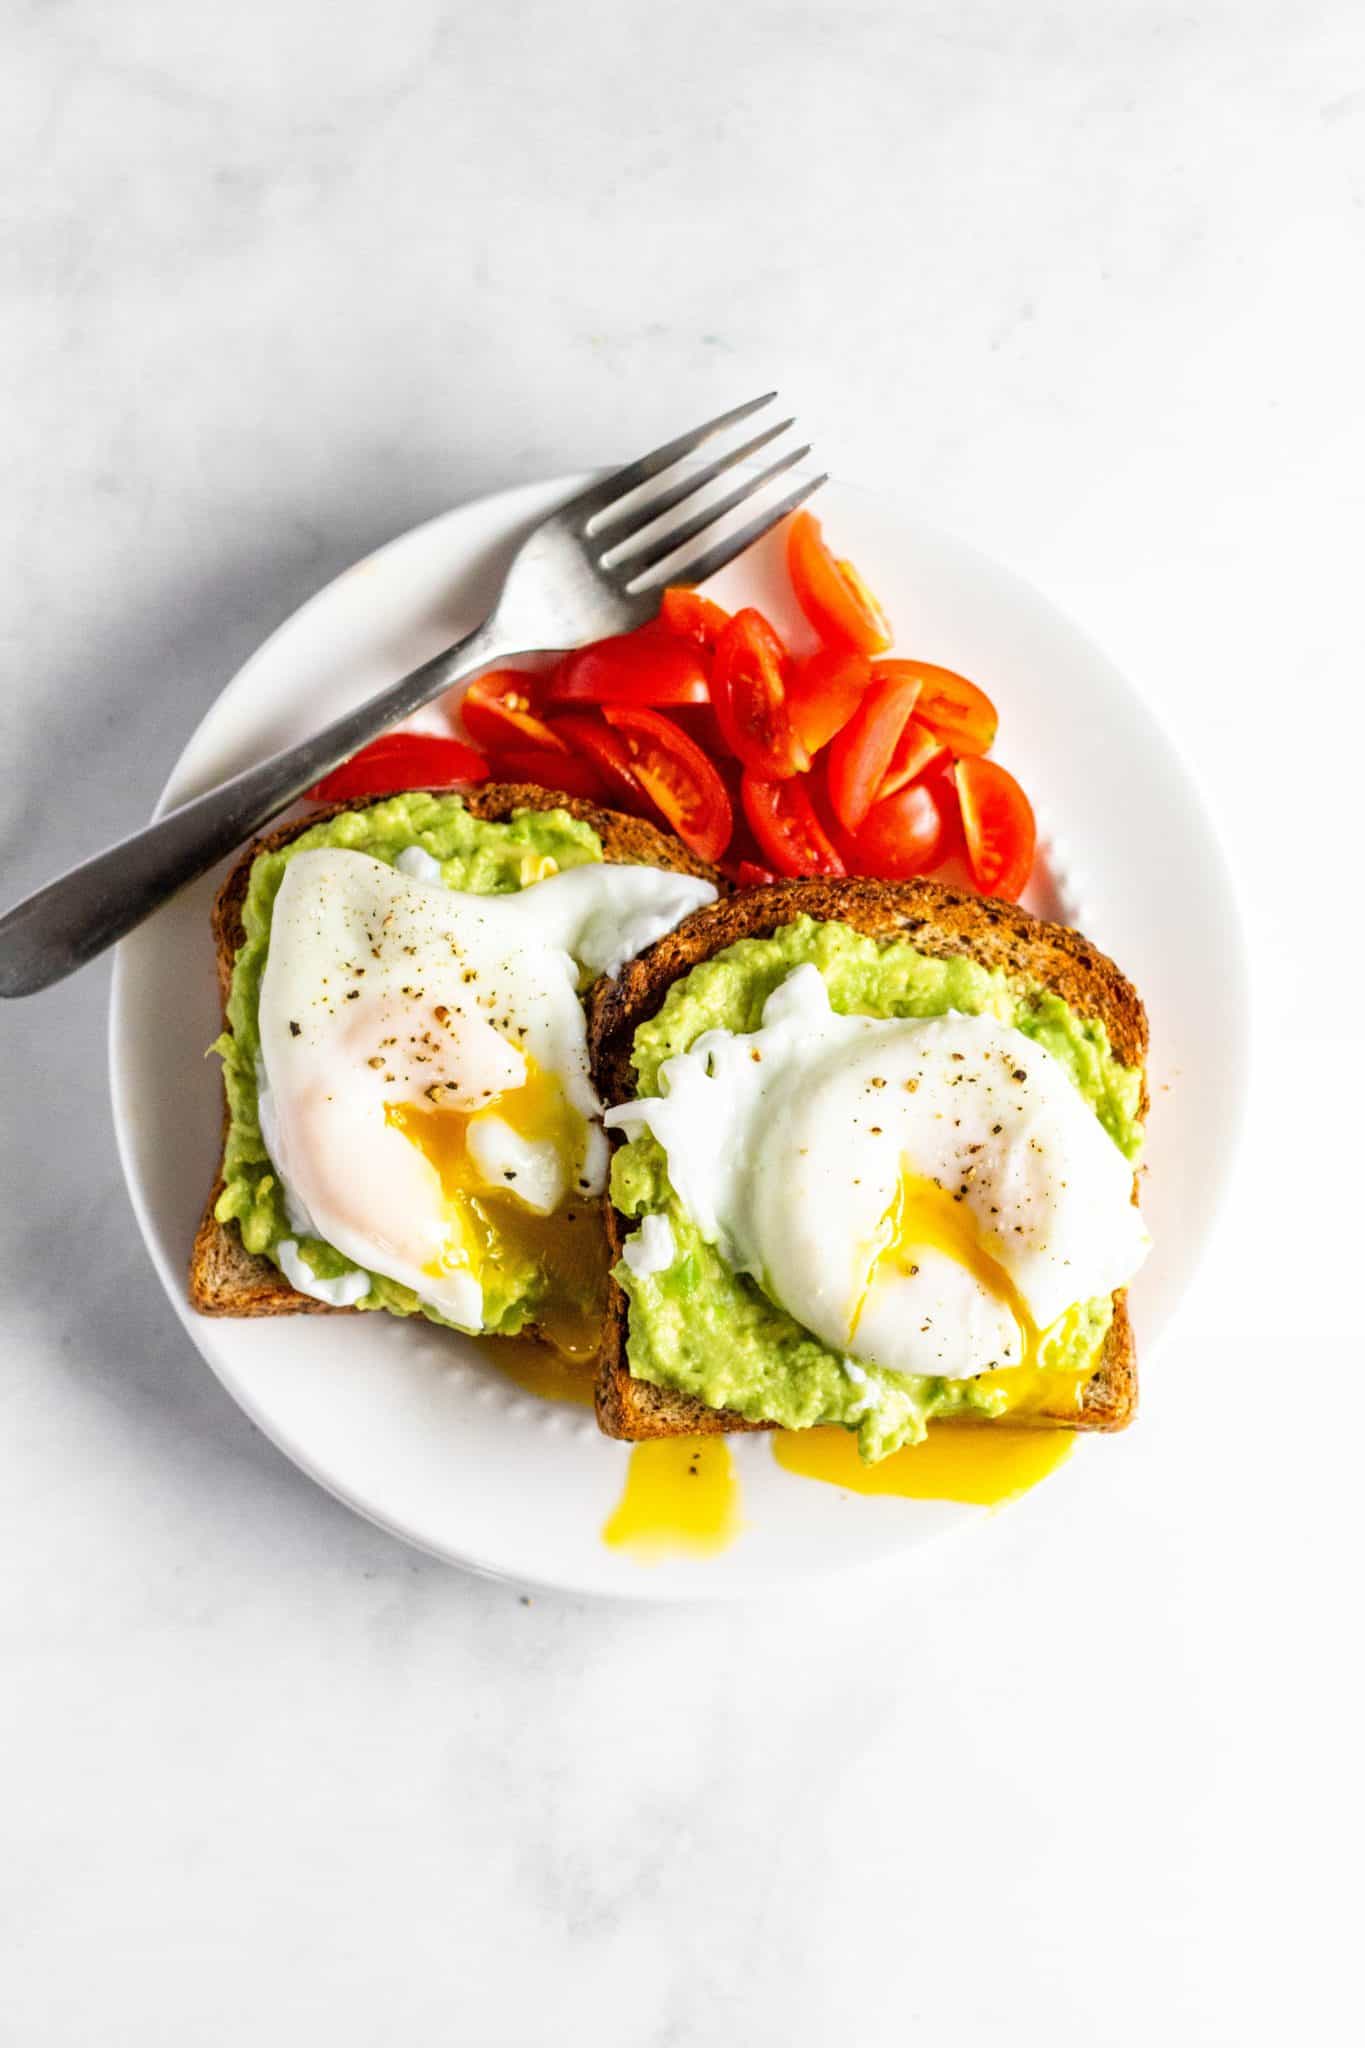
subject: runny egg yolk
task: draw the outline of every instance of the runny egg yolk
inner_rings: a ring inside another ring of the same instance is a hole
[[[400,1102],[385,1104],[385,1120],[420,1151],[436,1172],[451,1229],[438,1259],[425,1269],[432,1274],[465,1269],[486,1291],[488,1271],[511,1267],[530,1269],[542,1291],[532,1304],[534,1320],[546,1339],[570,1358],[589,1358],[598,1348],[608,1257],[605,1235],[597,1203],[580,1189],[587,1132],[586,1120],[567,1101],[561,1083],[527,1055],[524,1084],[490,1096],[477,1111]],[[538,1144],[551,1143],[561,1164],[569,1194],[551,1214],[539,1213],[508,1188],[490,1187],[476,1165],[469,1146],[470,1124],[485,1114],[496,1115],[519,1137]]]
[[[870,1251],[865,1280],[854,1310],[850,1332],[851,1343],[874,1283],[886,1271],[913,1274],[917,1252],[936,1251],[963,1267],[991,1298],[1006,1308],[1021,1333],[1021,1362],[976,1375],[977,1386],[997,1390],[1006,1396],[1003,1412],[1079,1410],[1089,1376],[1049,1367],[1049,1361],[1069,1338],[1076,1309],[1071,1309],[1041,1332],[1006,1270],[993,1252],[970,1209],[936,1182],[905,1170]]]
[[[872,1288],[884,1271],[913,1276],[917,1269],[917,1253],[938,1252],[966,1270],[985,1293],[1008,1311],[1020,1330],[1023,1365],[1037,1365],[1041,1336],[1007,1271],[991,1251],[970,1209],[935,1181],[913,1173],[908,1168],[903,1171],[894,1198],[881,1223],[870,1252],[866,1278],[854,1309],[849,1340],[855,1335]]]

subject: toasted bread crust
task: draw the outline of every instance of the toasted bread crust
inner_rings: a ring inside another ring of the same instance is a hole
[[[589,999],[589,1046],[597,1090],[609,1107],[632,1098],[635,1084],[630,1056],[637,1026],[656,1014],[673,982],[739,939],[768,936],[800,916],[842,922],[877,940],[905,939],[936,958],[958,954],[1046,985],[1080,1016],[1102,1021],[1116,1055],[1125,1065],[1144,1067],[1148,1041],[1147,1017],[1136,991],[1113,963],[1078,932],[1033,917],[1014,904],[976,896],[924,880],[894,883],[853,879],[789,881],[729,895],[699,910],[623,969],[614,982],[599,984]],[[605,1434],[633,1441],[678,1434],[707,1434],[772,1428],[704,1405],[692,1397],[633,1378],[626,1357],[628,1303],[612,1280],[596,1390],[598,1422]],[[1098,1366],[1087,1385],[1079,1411],[1021,1413],[1009,1419],[1032,1426],[1115,1431],[1132,1421],[1137,1399],[1136,1351],[1125,1292],[1114,1296],[1114,1316]],[[609,1207],[608,1220],[614,1263],[622,1241],[621,1218]]]
[[[296,1290],[269,1259],[248,1253],[235,1226],[220,1224],[213,1212],[224,1185],[220,1174],[214,1184],[196,1234],[189,1264],[188,1291],[191,1304],[201,1314],[238,1317],[291,1314],[351,1315],[364,1312],[354,1308],[334,1308]],[[692,855],[681,842],[644,821],[530,784],[483,784],[460,791],[470,815],[482,821],[504,822],[520,811],[563,809],[590,825],[600,839],[607,862],[653,866],[718,882],[718,872]],[[334,802],[264,834],[249,845],[222,884],[211,914],[219,989],[225,1013],[236,954],[245,937],[242,915],[254,860],[285,845],[312,826],[358,805]],[[228,1109],[224,1099],[224,1133]]]

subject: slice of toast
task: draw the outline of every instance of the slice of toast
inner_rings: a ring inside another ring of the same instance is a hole
[[[631,1053],[636,1028],[658,1011],[670,986],[697,964],[743,938],[766,937],[801,915],[842,922],[877,940],[905,939],[932,956],[966,955],[985,967],[1023,976],[1052,990],[1078,1015],[1103,1021],[1115,1056],[1125,1065],[1144,1067],[1148,1036],[1145,1012],[1137,993],[1113,963],[1074,930],[1039,920],[1011,903],[981,897],[922,880],[896,883],[851,879],[783,882],[728,895],[694,913],[625,968],[613,983],[599,985],[589,1002],[589,1045],[597,1091],[609,1107],[631,1099],[635,1092]],[[628,1301],[614,1280],[609,1283],[608,1324],[600,1356],[596,1396],[598,1422],[605,1434],[627,1440],[772,1428],[632,1376],[626,1356]],[[1137,1399],[1136,1352],[1124,1291],[1114,1296],[1114,1316],[1097,1369],[1085,1387],[1079,1410],[1020,1413],[1009,1419],[1034,1426],[1116,1431],[1132,1421]],[[613,1264],[620,1254],[623,1220],[608,1204]]]
[[[363,1310],[333,1307],[295,1289],[271,1260],[246,1251],[235,1224],[221,1224],[213,1213],[224,1183],[218,1174],[195,1236],[189,1265],[188,1290],[191,1305],[201,1314],[238,1317],[290,1314],[354,1315]],[[563,809],[590,825],[600,838],[607,862],[648,865],[719,881],[716,871],[692,855],[680,841],[643,820],[599,808],[580,799],[524,784],[483,784],[461,792],[471,816],[484,821],[504,822],[520,811]],[[251,843],[228,875],[215,901],[211,919],[220,992],[225,1012],[236,954],[245,937],[242,916],[252,864],[259,855],[277,849],[322,820],[358,806],[352,803],[316,807],[309,815],[278,828]]]

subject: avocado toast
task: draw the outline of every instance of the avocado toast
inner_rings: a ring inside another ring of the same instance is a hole
[[[526,844],[512,850],[527,863],[522,881],[533,878],[538,867],[556,865],[535,855],[533,843],[553,843],[580,863],[595,860],[623,867],[647,867],[711,882],[713,873],[678,842],[649,824],[537,786],[491,783],[460,793],[407,792],[388,801],[393,808],[460,809],[476,827],[512,827]],[[251,1168],[237,1176],[219,1171],[195,1238],[189,1267],[189,1298],[199,1313],[230,1316],[356,1313],[356,1305],[327,1302],[293,1285],[274,1258],[243,1243],[243,1227],[259,1231],[249,1186]],[[364,803],[328,805],[261,838],[247,849],[223,884],[211,918],[226,1028],[218,1046],[227,1064],[244,1049],[234,1044],[230,1007],[238,964],[247,956],[253,871],[307,835],[324,838],[330,821],[342,820],[337,832],[352,842],[367,813],[379,814],[383,799],[367,799]],[[232,1152],[233,1108],[225,1099],[224,1144]],[[243,1111],[248,1153],[256,1109],[254,1100]],[[224,1214],[240,1193],[239,1214]],[[506,875],[491,878],[493,887],[506,887]],[[239,1100],[244,1086],[239,1070],[236,1090]],[[535,1325],[521,1325],[525,1334],[535,1334]],[[238,1030],[246,1029],[239,1007]]]
[[[723,898],[697,912],[594,992],[589,1005],[590,1048],[598,1093],[612,1107],[630,1104],[640,1091],[637,1060],[656,1068],[659,1049],[675,1051],[689,1036],[681,1021],[695,970],[717,961],[751,974],[765,944],[786,947],[790,962],[829,951],[827,927],[837,927],[845,955],[913,949],[912,969],[926,987],[941,966],[956,994],[890,1006],[889,1015],[1006,1003],[1013,1021],[1042,1034],[1037,1020],[1046,1010],[1048,1034],[1073,1035],[1077,1063],[1114,1097],[1101,1105],[1111,1133],[1129,1158],[1135,1156],[1147,1102],[1144,1072],[1148,1027],[1139,997],[1114,964],[1075,931],[1036,919],[1013,904],[959,892],[934,883],[812,879],[756,888]],[[687,1368],[688,1329],[700,1326],[696,1297],[670,1322],[650,1310],[658,1295],[619,1263],[631,1235],[631,1217],[608,1204],[613,1267],[597,1391],[598,1420],[605,1433],[630,1440],[849,1419],[819,1411],[816,1396],[805,1396],[801,1414],[762,1414],[763,1394],[746,1403],[747,1415],[688,1390],[686,1382],[708,1377]],[[1104,1301],[1092,1356],[1077,1348],[1085,1374],[1050,1374],[1038,1381],[1039,1397],[996,1410],[1030,1426],[1113,1431],[1131,1421],[1136,1405],[1136,1347],[1122,1287]],[[721,1328],[733,1327],[763,1300],[751,1279],[722,1275],[728,1293]],[[710,987],[694,1006],[703,1029],[722,1020],[751,1031],[756,1019],[751,996],[727,1016]],[[649,1177],[623,1172],[620,1152],[613,1173],[613,1196],[646,1211],[663,1198],[637,1192]],[[989,1408],[973,1409],[955,1392],[952,1407],[927,1410],[971,1422],[988,1420]],[[632,1371],[632,1353],[653,1376]],[[654,1344],[655,1328],[665,1331],[665,1347]],[[709,1285],[718,1269],[707,1251]]]

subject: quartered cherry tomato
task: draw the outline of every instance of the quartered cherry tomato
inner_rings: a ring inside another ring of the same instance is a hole
[[[910,664],[878,664],[856,712],[831,743],[828,759],[829,790],[838,816],[846,831],[857,833],[877,799],[922,687]]]
[[[800,607],[824,643],[849,647],[868,657],[891,646],[891,628],[878,602],[849,561],[836,559],[824,541],[820,524],[808,510],[794,516],[788,532],[787,555],[789,573]]]
[[[971,755],[955,764],[954,777],[959,795],[968,859],[975,883],[985,893],[1016,900],[1029,879],[1035,854],[1036,826],[1030,802],[1016,779],[996,762]]]
[[[535,748],[500,750],[490,763],[490,771],[498,780],[528,783],[595,802],[604,800],[609,794],[603,775],[586,753],[573,753],[565,747],[558,750]]]
[[[998,717],[991,699],[966,677],[934,664],[897,660],[873,663],[874,679],[894,672],[918,680],[920,687],[914,715],[938,734],[956,755],[987,753],[996,736]]]
[[[741,787],[743,808],[759,847],[778,873],[788,876],[815,875],[844,875],[846,866],[817,817],[804,777],[775,780],[760,777],[745,769]]]
[[[730,800],[716,768],[697,745],[671,719],[646,707],[611,705],[604,707],[604,718],[624,744],[634,778],[685,845],[706,861],[715,862],[729,843],[734,826]]]
[[[601,778],[609,801],[629,811],[649,810],[640,785],[632,772],[626,748],[620,736],[610,730],[597,712],[586,711],[559,715],[553,720],[553,728],[557,736],[571,751],[589,762]]]
[[[540,714],[545,686],[541,676],[510,669],[488,671],[474,680],[454,705],[470,737],[480,746],[493,750],[506,747],[534,747],[560,751],[560,745]]]
[[[707,702],[709,692],[708,678],[699,647],[656,620],[632,632],[600,640],[566,654],[551,676],[546,699],[550,705],[621,703],[660,706]]]
[[[878,791],[878,801],[888,797],[920,777],[928,768],[948,760],[948,743],[913,715],[906,723]]]
[[[664,590],[659,616],[665,626],[680,637],[693,641],[708,653],[713,653],[730,615],[721,606],[694,590],[683,586],[675,586]]]
[[[788,687],[788,704],[792,722],[807,753],[813,757],[840,731],[856,711],[869,682],[871,672],[866,658],[854,652],[822,649],[796,666]]]
[[[934,795],[927,785],[913,782],[874,804],[857,835],[855,845],[858,872],[887,879],[903,879],[927,872],[942,860],[945,834],[944,821]]]
[[[712,675],[712,701],[724,740],[745,768],[766,779],[780,779],[800,773],[809,765],[809,754],[796,733],[787,702],[788,655],[768,621],[756,609],[744,608],[731,618],[718,641]]]
[[[453,738],[401,732],[384,735],[364,748],[305,792],[307,799],[319,802],[346,801],[362,797],[375,797],[412,789],[442,789],[488,779],[487,759],[467,744]]]

